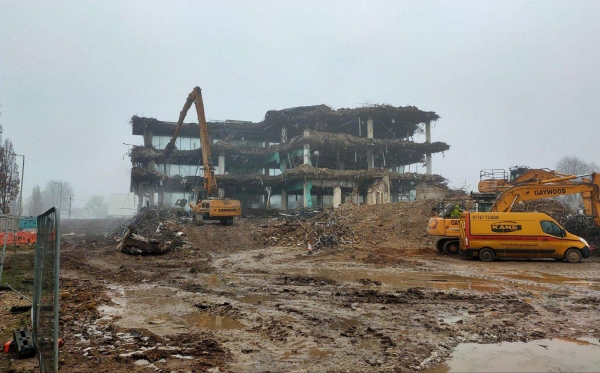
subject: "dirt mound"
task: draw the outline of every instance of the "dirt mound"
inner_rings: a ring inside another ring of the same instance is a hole
[[[218,223],[207,223],[203,226],[188,225],[184,227],[184,231],[189,242],[195,247],[203,251],[218,254],[223,254],[246,250],[251,250],[257,248],[257,243],[253,240],[251,232],[253,231],[255,226],[252,219],[240,218],[235,218],[233,226],[225,226]]]
[[[283,215],[268,221],[258,226],[253,232],[255,239],[266,245],[281,246],[306,245],[310,242],[315,249],[335,247],[344,247],[403,246],[407,247],[424,246],[430,244],[425,231],[432,209],[436,202],[432,200],[426,200],[411,203],[403,202],[381,205],[365,205],[357,206],[348,203],[341,206],[337,210],[327,209],[321,212],[312,213],[304,211],[298,212],[294,215]]]

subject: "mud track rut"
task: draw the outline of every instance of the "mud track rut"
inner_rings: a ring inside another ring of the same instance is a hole
[[[332,250],[320,255],[306,256],[304,247],[259,247],[250,237],[251,223],[230,226],[186,227],[188,237],[200,246],[200,250],[175,252],[159,257],[132,257],[115,252],[114,247],[90,248],[68,248],[64,249],[63,278],[80,285],[93,295],[100,310],[87,316],[88,328],[94,316],[116,332],[125,332],[133,325],[156,344],[183,346],[178,354],[139,355],[155,365],[135,365],[136,357],[121,357],[123,349],[95,355],[96,367],[126,368],[131,371],[154,371],[154,367],[167,371],[202,371],[219,367],[222,371],[245,372],[270,371],[387,371],[392,372],[421,370],[443,361],[460,341],[487,343],[561,337],[600,337],[600,273],[598,260],[577,264],[559,263],[552,261],[524,261],[484,263],[437,256],[433,250],[416,250],[406,257],[407,249],[367,248],[342,251]],[[91,359],[81,357],[65,360],[65,371],[90,371]],[[205,344],[215,342],[213,350],[191,343],[194,337]],[[85,346],[74,344],[69,353],[83,355]],[[65,316],[68,324],[79,317],[67,308]],[[141,290],[151,292],[149,297],[134,299]],[[127,308],[134,309],[137,318],[131,320]],[[190,355],[192,360],[175,358],[171,355]],[[77,327],[67,328],[65,332],[75,334]],[[66,339],[77,340],[72,334]]]

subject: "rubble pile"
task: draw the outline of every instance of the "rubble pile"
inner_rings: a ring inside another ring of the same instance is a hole
[[[600,255],[600,227],[596,226],[591,219],[583,215],[577,215],[564,218],[560,222],[566,230],[573,234],[583,238],[587,241],[591,249],[596,252],[596,254]]]
[[[158,255],[166,253],[173,249],[182,248],[190,248],[192,244],[183,240],[184,232],[182,231],[183,225],[189,223],[189,214],[181,209],[163,207],[159,208],[144,208],[126,224],[113,233],[113,237],[119,241],[117,248],[121,252],[132,255]]]
[[[429,242],[425,230],[432,208],[436,203],[433,199],[409,203],[403,202],[381,205],[366,205],[356,206],[350,203],[346,203],[336,210],[312,211],[302,210],[293,215],[283,214],[260,225],[253,232],[254,238],[265,245],[276,246],[310,245],[314,248],[349,247],[367,247],[391,243],[402,246],[402,242],[409,242],[411,246],[427,246]]]
[[[540,200],[525,201],[520,203],[513,207],[512,212],[537,212],[544,213],[551,216],[555,220],[559,221],[572,214],[572,212],[568,205],[559,201],[550,199],[544,199]]]

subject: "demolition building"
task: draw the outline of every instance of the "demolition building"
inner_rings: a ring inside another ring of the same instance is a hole
[[[376,204],[435,197],[447,190],[444,178],[431,172],[431,154],[448,150],[450,146],[442,142],[431,142],[431,124],[440,117],[434,112],[421,111],[415,107],[396,107],[388,105],[375,105],[350,109],[334,109],[323,105],[267,111],[263,121],[257,123],[241,121],[209,121],[208,126],[214,165],[220,192],[223,196],[240,200],[244,208],[275,208],[285,210],[305,207],[338,206],[345,202]],[[137,195],[140,207],[149,204],[161,204],[173,206],[178,199],[189,199],[189,192],[194,185],[203,185],[203,169],[199,135],[199,125],[195,123],[184,123],[176,143],[176,149],[166,160],[162,158],[163,152],[174,133],[176,123],[134,116],[131,121],[133,135],[143,136],[144,145],[131,148],[131,191]],[[413,134],[425,131],[426,140],[423,144],[412,141]],[[422,164],[426,164],[426,173],[409,172]]]

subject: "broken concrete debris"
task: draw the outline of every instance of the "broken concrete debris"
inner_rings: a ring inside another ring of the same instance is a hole
[[[124,253],[132,255],[161,255],[178,248],[192,248],[189,242],[183,240],[183,225],[189,223],[190,219],[188,213],[180,209],[162,207],[164,208],[145,208],[130,220],[127,225],[118,229],[113,235],[120,242],[117,246],[117,250]]]
[[[132,255],[159,255],[170,251],[170,241],[163,241],[156,239],[151,239],[141,236],[136,233],[137,231],[134,226],[129,226],[126,230],[117,248],[121,252]]]

